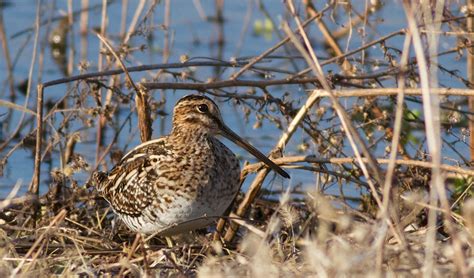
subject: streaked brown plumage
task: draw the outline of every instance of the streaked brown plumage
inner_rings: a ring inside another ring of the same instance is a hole
[[[204,96],[190,95],[179,100],[174,109],[172,132],[167,136],[141,144],[130,151],[121,160],[109,173],[97,172],[92,176],[99,192],[110,204],[113,209],[131,230],[143,233],[157,233],[166,235],[208,226],[226,211],[239,189],[240,168],[238,160],[232,152],[216,138],[216,135],[223,135],[247,150],[280,174],[288,178],[288,174],[253,147],[233,132],[223,123],[219,109],[212,100]]]

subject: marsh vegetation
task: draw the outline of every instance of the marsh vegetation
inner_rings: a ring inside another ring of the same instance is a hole
[[[0,152],[0,276],[99,275],[141,276],[145,275],[226,276],[387,276],[474,276],[474,202],[473,198],[474,112],[474,1],[261,1],[176,1],[164,0],[66,1],[40,0],[36,1],[0,1],[0,79]],[[173,246],[162,237],[138,238],[119,221],[114,221],[113,212],[89,181],[94,171],[110,169],[127,151],[141,142],[169,133],[172,110],[176,100],[189,93],[203,94],[218,102],[226,122],[292,175],[288,181],[269,171],[249,155],[226,142],[240,156],[242,188],[229,214],[212,227],[175,236]]]

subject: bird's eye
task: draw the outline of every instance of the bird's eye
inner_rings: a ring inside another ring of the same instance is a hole
[[[201,104],[197,106],[197,109],[200,113],[204,113],[208,112],[208,106],[205,104]]]

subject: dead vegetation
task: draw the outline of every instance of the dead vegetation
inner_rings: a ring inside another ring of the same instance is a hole
[[[0,204],[0,276],[98,275],[141,276],[147,275],[216,276],[387,276],[474,276],[474,200],[472,160],[474,156],[473,116],[474,106],[473,1],[383,1],[347,2],[287,1],[270,4],[280,6],[277,14],[267,1],[249,1],[247,13],[238,26],[242,32],[234,51],[243,54],[251,23],[255,42],[274,35],[273,45],[266,49],[256,46],[257,55],[248,57],[230,56],[226,50],[228,34],[225,27],[232,24],[233,11],[225,8],[234,4],[218,0],[211,5],[196,1],[183,3],[168,1],[104,1],[96,6],[83,0],[78,8],[69,0],[66,13],[62,15],[47,1],[37,2],[34,26],[12,35],[5,24],[6,12],[0,8],[0,32],[4,61],[0,70],[6,74],[0,106],[5,109],[0,168],[8,187]],[[98,169],[109,169],[132,145],[163,132],[174,99],[188,91],[198,91],[212,97],[254,128],[256,134],[272,134],[263,138],[275,162],[289,170],[292,180],[287,183],[275,177],[259,164],[246,164],[242,172],[243,189],[229,215],[218,221],[216,228],[176,236],[174,246],[159,237],[143,238],[128,231],[119,220],[115,222],[110,208],[89,185],[90,175]],[[182,41],[171,15],[173,9],[182,9],[183,5],[196,10],[202,21],[212,28],[209,47],[215,55],[210,57],[181,52],[180,44],[200,45],[199,36]],[[14,40],[19,37],[31,46],[31,66],[22,90],[14,82],[20,78],[13,55],[26,55]],[[48,48],[64,76],[54,81],[45,77],[43,69]],[[30,166],[35,168],[27,193],[22,187],[28,176],[13,182],[9,176]],[[12,158],[24,149],[32,155],[19,163]],[[390,20],[390,9],[398,10],[396,30]],[[158,64],[147,63],[147,55],[158,55],[162,61]],[[97,45],[97,59],[88,54],[88,44]],[[100,27],[89,25],[91,16],[100,17]],[[121,19],[108,14],[113,7],[120,12]],[[121,28],[111,28],[111,21]]]

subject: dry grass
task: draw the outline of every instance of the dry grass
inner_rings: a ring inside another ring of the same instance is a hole
[[[13,218],[9,224],[2,224],[1,238],[2,262],[0,269],[2,276],[20,274],[48,276],[52,274],[71,275],[83,274],[94,275],[105,273],[116,275],[120,273],[137,275],[152,274],[169,275],[173,274],[196,275],[202,277],[215,276],[286,276],[291,275],[302,276],[315,275],[323,277],[344,276],[377,276],[377,256],[381,256],[383,273],[404,276],[420,275],[424,272],[423,265],[426,243],[425,238],[428,227],[416,225],[416,218],[404,229],[402,242],[389,232],[388,225],[350,208],[340,209],[334,208],[335,200],[315,192],[308,192],[304,201],[296,202],[285,196],[281,202],[257,202],[252,208],[252,216],[255,220],[246,224],[250,229],[243,229],[231,245],[212,240],[212,233],[202,231],[176,236],[176,246],[169,248],[160,238],[151,238],[144,246],[118,221],[116,231],[112,231],[111,217],[106,217],[109,211],[103,200],[90,198],[90,193],[79,190],[61,204],[69,204],[56,213],[50,205],[43,205],[43,214],[34,228],[27,228],[32,220],[31,210],[24,206],[21,212],[11,208],[6,214]],[[456,276],[455,255],[450,237],[444,233],[437,233],[435,244],[433,271],[434,276]],[[456,233],[462,245],[467,267],[471,273],[474,267],[472,252],[472,234],[464,227],[458,225]],[[406,216],[424,209],[419,205],[423,202],[421,196],[411,196],[407,201]],[[473,219],[474,207],[472,200],[464,206],[464,219]],[[24,223],[19,226],[12,223]]]

